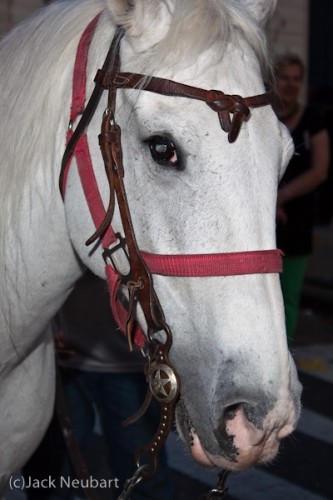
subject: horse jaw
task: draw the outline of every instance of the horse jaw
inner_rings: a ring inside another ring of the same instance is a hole
[[[194,459],[205,466],[222,467],[231,470],[241,470],[254,465],[270,462],[277,454],[281,440],[293,431],[299,419],[301,386],[298,381],[295,365],[287,350],[282,320],[278,309],[269,312],[269,302],[265,303],[264,298],[268,296],[268,289],[261,298],[262,308],[257,307],[261,296],[256,297],[254,281],[262,278],[235,278],[230,278],[230,286],[251,287],[249,304],[243,297],[242,304],[246,321],[237,323],[239,312],[233,300],[229,303],[223,302],[223,297],[232,297],[232,290],[227,284],[229,280],[225,280],[225,289],[221,296],[220,314],[214,314],[209,306],[218,292],[215,281],[211,283],[211,289],[206,285],[204,292],[199,285],[195,299],[194,282],[190,299],[197,304],[190,314],[174,305],[173,310],[177,317],[185,320],[179,325],[171,325],[172,331],[181,330],[181,335],[174,335],[170,358],[181,379],[181,397],[176,410],[177,429],[182,439],[187,445]],[[161,283],[157,290],[161,301],[165,305]],[[279,303],[278,295],[274,296],[272,303]],[[268,279],[267,285],[273,286],[274,279]],[[184,297],[184,290],[175,301],[180,304],[180,296]],[[172,316],[166,306],[166,318]],[[236,288],[235,296],[242,290]],[[270,314],[274,319],[269,321]],[[191,328],[186,328],[188,322]]]

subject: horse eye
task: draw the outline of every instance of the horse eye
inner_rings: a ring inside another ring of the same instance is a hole
[[[156,135],[151,137],[145,141],[149,146],[151,155],[154,161],[162,166],[166,166],[179,168],[180,164],[179,156],[175,145],[170,138],[163,136]]]

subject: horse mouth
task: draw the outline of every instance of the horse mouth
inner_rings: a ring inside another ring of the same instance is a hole
[[[191,420],[185,404],[184,400],[181,395],[176,407],[176,424],[178,432],[182,439],[186,442],[189,447],[191,447],[193,443],[193,435],[195,432],[195,430]]]
[[[212,431],[215,437],[215,444],[209,448],[201,439],[199,434],[192,422],[185,404],[184,400],[181,398],[177,406],[176,418],[177,428],[180,435],[187,445],[194,460],[198,463],[206,467],[214,467],[227,469],[232,471],[243,470],[257,464],[263,464],[271,462],[275,457],[278,451],[282,436],[280,432],[276,429],[266,430],[256,428],[252,423],[246,420],[241,405],[224,421],[224,425]]]
[[[237,462],[236,456],[238,451],[234,449],[231,442],[233,437],[229,435],[229,443],[232,449],[224,453],[226,456],[222,458],[209,453],[202,444],[195,427],[192,422],[183,398],[180,399],[177,405],[176,414],[176,423],[178,432],[182,439],[187,445],[194,460],[201,465],[208,467],[226,467],[228,462]],[[234,469],[229,465],[228,469]]]
[[[196,430],[192,422],[187,409],[184,399],[181,396],[177,404],[176,413],[176,424],[178,432],[183,441],[186,443],[191,452],[192,457],[200,464],[206,466],[211,467],[215,467],[217,466],[202,446]]]
[[[208,467],[226,467],[226,464],[232,461],[236,462],[237,450],[233,449],[230,454],[228,452],[229,457],[221,458],[209,453],[202,444],[195,427],[192,422],[184,401],[181,397],[177,405],[176,418],[176,423],[178,432],[182,439],[187,445],[194,460],[201,465]],[[233,440],[231,435],[229,441]],[[227,467],[232,469],[235,467]]]

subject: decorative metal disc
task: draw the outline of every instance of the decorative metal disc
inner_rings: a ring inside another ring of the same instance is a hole
[[[149,379],[149,383],[150,389],[154,397],[160,402],[164,403],[168,403],[174,399],[177,394],[178,390],[178,382],[176,376],[174,372],[168,365],[160,363],[161,364],[155,364],[150,373]]]

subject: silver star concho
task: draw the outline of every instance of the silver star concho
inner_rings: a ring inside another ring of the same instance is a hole
[[[150,373],[150,377],[149,381],[150,389],[153,395],[158,401],[163,403],[167,403],[173,400],[177,393],[178,389],[178,384],[177,379],[174,372],[168,365],[164,364],[156,364]]]

